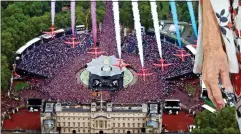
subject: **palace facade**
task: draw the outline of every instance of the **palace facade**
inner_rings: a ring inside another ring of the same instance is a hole
[[[70,106],[64,105],[59,102],[43,102],[43,108],[41,115],[41,119],[42,133],[57,133],[55,132],[62,133],[122,133],[160,133],[162,128],[162,104],[158,102],[149,102],[145,104],[114,104],[110,102],[100,101],[96,101],[89,104],[83,104],[75,106]]]

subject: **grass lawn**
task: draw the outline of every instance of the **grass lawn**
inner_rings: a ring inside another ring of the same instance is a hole
[[[30,86],[28,83],[24,82],[20,82],[16,84],[14,88],[16,92],[17,90],[17,92],[20,91],[25,88]]]
[[[193,97],[195,92],[195,87],[194,87],[190,85],[186,85],[185,88],[185,90],[189,93],[187,94],[191,94]]]

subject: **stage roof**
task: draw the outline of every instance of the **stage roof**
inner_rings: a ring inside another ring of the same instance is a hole
[[[90,73],[95,74],[99,76],[112,76],[120,74],[126,69],[124,66],[122,69],[121,71],[120,68],[116,66],[112,66],[115,64],[118,64],[118,60],[117,59],[114,55],[110,56],[106,56],[102,55],[101,56],[95,59],[92,59],[92,61],[86,64],[88,65],[87,69]]]

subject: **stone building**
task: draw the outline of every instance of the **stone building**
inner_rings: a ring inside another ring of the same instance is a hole
[[[150,103],[144,104],[113,104],[110,102],[99,101],[95,101],[90,104],[83,104],[75,106],[67,106],[62,104],[58,102],[44,102],[42,111],[41,115],[42,133],[56,132],[63,133],[146,133],[150,132],[159,133],[161,132],[162,124],[162,110],[160,102],[151,102],[151,105],[156,105],[150,107]]]

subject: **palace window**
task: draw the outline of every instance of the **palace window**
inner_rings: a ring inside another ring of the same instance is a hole
[[[105,121],[105,128],[107,128],[107,121]]]
[[[104,124],[103,120],[101,120],[99,121],[100,127],[101,129],[104,125],[103,122]]]
[[[85,122],[83,122],[83,127],[85,127]]]
[[[80,127],[80,122],[78,122],[78,126]]]
[[[118,127],[120,127],[120,123],[118,123]]]
[[[115,123],[113,123],[113,127],[115,127]]]
[[[125,123],[123,123],[123,127],[125,127]]]
[[[130,123],[128,123],[128,127],[130,127]]]
[[[70,126],[70,122],[68,122],[68,126]]]

